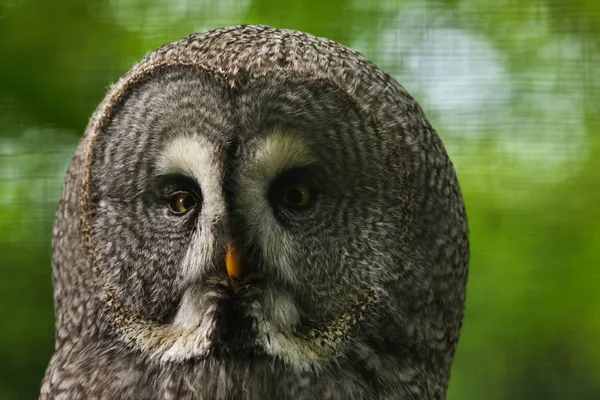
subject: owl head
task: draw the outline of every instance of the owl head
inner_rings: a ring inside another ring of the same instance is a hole
[[[70,167],[56,221],[53,262],[58,349],[74,341],[133,355],[154,369],[259,363],[301,374],[352,375],[366,387],[381,385],[390,393],[412,385],[423,393],[444,393],[463,315],[469,251],[466,215],[456,175],[442,143],[419,106],[400,84],[358,53],[331,41],[299,32],[259,26],[238,26],[193,35],[152,52],[115,84],[93,116]]]

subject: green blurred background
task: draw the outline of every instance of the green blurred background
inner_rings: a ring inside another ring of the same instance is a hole
[[[600,83],[600,2],[593,0],[437,0],[423,1],[311,0],[287,3],[277,0],[195,2],[183,0],[54,0],[1,0],[0,5],[0,266],[0,399],[36,399],[42,376],[53,349],[53,315],[50,261],[53,216],[68,163],[88,119],[110,85],[148,51],[193,32],[240,23],[259,23],[302,30],[335,40],[362,52],[399,80],[421,103],[446,145],[458,171],[471,223],[472,255],[466,318],[454,366],[448,398],[452,400],[491,399],[600,399]]]

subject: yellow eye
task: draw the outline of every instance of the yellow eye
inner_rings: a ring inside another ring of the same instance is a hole
[[[307,186],[299,184],[300,185],[294,185],[287,187],[283,193],[283,203],[289,206],[298,208],[305,207],[309,205],[312,199],[310,190]]]
[[[182,214],[188,211],[196,205],[196,201],[195,197],[191,194],[187,192],[182,191],[178,191],[171,194],[169,198],[169,207],[174,213],[178,214]]]

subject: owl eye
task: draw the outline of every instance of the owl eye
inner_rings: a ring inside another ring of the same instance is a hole
[[[196,199],[191,193],[183,191],[178,191],[172,193],[169,197],[169,207],[172,212],[178,215],[184,214],[194,207],[196,206]]]
[[[321,194],[318,183],[319,171],[318,167],[314,166],[295,168],[283,172],[272,181],[267,194],[268,199],[275,212],[277,218],[285,224],[291,219],[299,218],[301,212],[305,211],[312,207],[318,200]]]
[[[301,184],[289,186],[284,190],[282,199],[284,205],[295,208],[302,208],[310,205],[312,199],[311,192],[309,187]]]

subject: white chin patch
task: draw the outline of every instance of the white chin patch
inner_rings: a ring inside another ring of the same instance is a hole
[[[291,296],[286,292],[271,286],[270,287],[266,287],[263,296],[263,305],[265,319],[269,321],[275,330],[276,329],[286,331],[294,328],[299,322],[300,316],[297,308]]]

